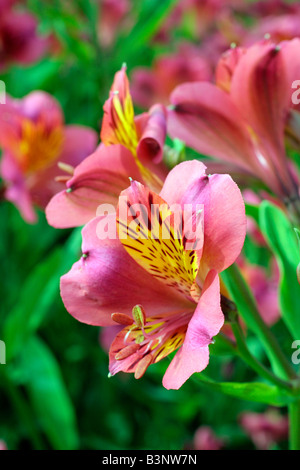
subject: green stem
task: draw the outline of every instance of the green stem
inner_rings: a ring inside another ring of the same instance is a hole
[[[258,375],[264,378],[270,382],[289,392],[293,391],[292,390],[292,385],[285,381],[275,375],[270,371],[251,354],[246,343],[244,335],[242,330],[240,326],[237,322],[232,322],[231,327],[235,337],[237,345],[237,349],[236,351],[237,355],[241,357],[252,369],[256,371]]]
[[[293,226],[300,227],[300,198],[298,194],[295,195],[285,200],[284,202],[286,206],[290,220]]]
[[[290,450],[300,450],[300,400],[298,401],[292,402],[289,406],[289,419],[290,433],[289,437],[290,443]]]
[[[276,339],[269,328],[264,322],[257,308],[255,300],[237,265],[234,264],[222,273],[222,278],[225,284],[236,304],[239,314],[244,320],[249,328],[255,333],[262,343],[271,363],[273,371],[281,378],[285,380],[296,379],[297,377],[287,358],[283,353]]]
[[[5,388],[8,397],[12,403],[15,409],[18,418],[23,424],[27,430],[35,450],[41,450],[46,449],[37,431],[33,421],[30,409],[27,404],[22,394],[16,386],[12,382],[6,373],[3,372],[1,375],[1,381]]]

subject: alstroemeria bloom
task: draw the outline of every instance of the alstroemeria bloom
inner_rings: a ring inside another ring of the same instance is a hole
[[[150,69],[143,67],[135,68],[132,74],[131,84],[132,96],[135,103],[143,108],[147,108],[156,103],[168,104],[169,100],[169,96],[173,89],[181,83],[188,82],[205,80],[206,81],[210,80],[212,73],[211,68],[207,60],[200,55],[198,47],[192,46],[188,43],[180,44],[178,51],[174,54],[170,55],[163,55],[157,58]]]
[[[289,40],[300,36],[300,10],[296,13],[278,16],[271,16],[267,17],[260,21],[257,25],[249,34],[243,41],[243,45],[249,46],[258,41],[266,35],[270,37],[275,43],[285,40]]]
[[[108,47],[112,46],[116,38],[117,33],[119,32],[126,17],[130,11],[131,5],[129,0],[98,0],[99,8],[98,31],[98,35],[99,41],[102,47]]]
[[[63,301],[69,313],[82,322],[106,327],[119,326],[119,331],[111,345],[109,370],[112,376],[120,371],[134,373],[136,378],[141,378],[149,365],[157,362],[178,349],[164,376],[163,383],[166,388],[178,389],[194,372],[199,372],[207,366],[209,359],[209,345],[222,326],[224,319],[220,304],[220,292],[219,273],[233,263],[239,254],[244,241],[246,226],[244,203],[239,189],[229,175],[218,175],[206,176],[204,165],[197,161],[189,161],[176,166],[169,174],[159,195],[134,180],[121,194],[117,213],[95,218],[83,228],[83,256],[61,280],[61,293]],[[182,225],[178,217],[178,208],[185,214],[187,206],[190,212]],[[117,236],[104,237],[102,231],[107,224]],[[196,229],[195,234],[186,222],[191,220]]]
[[[68,168],[75,166],[94,150],[97,143],[97,135],[95,131],[84,126],[70,125],[66,126],[60,105],[50,94],[36,90],[20,100],[7,99],[7,103],[0,106],[0,146],[3,152],[1,163],[1,175],[5,183],[5,197],[17,206],[25,220],[32,223],[36,220],[36,216],[33,205],[37,205],[44,208],[52,196],[61,189],[62,184],[54,179],[59,174],[58,162],[62,162]]]
[[[263,413],[245,412],[240,415],[239,419],[241,426],[249,436],[257,448],[261,450],[268,450],[273,445],[288,438],[288,434],[289,426],[288,417],[281,414],[275,409],[270,409]]]
[[[161,189],[164,179],[167,173],[166,169],[162,163],[163,154],[163,150],[166,134],[166,112],[165,107],[159,104],[152,106],[148,112],[135,116],[132,100],[129,88],[129,82],[126,73],[126,67],[124,64],[120,71],[116,73],[113,84],[110,91],[110,96],[104,105],[104,115],[100,137],[104,145],[120,144],[130,150],[142,175],[144,182],[152,189],[158,191]]]
[[[289,113],[292,107],[292,82],[297,79],[300,67],[300,40],[296,39],[292,41],[285,41],[277,45],[265,40],[245,50],[228,52],[222,63],[223,71],[219,69],[220,86],[204,82],[182,84],[176,88],[171,97],[172,108],[169,113],[168,129],[172,137],[179,138],[201,153],[238,166],[243,170],[258,177],[276,194],[285,199],[299,198],[299,178],[291,168],[291,164],[286,155],[284,143],[285,127]]]
[[[217,437],[214,432],[212,428],[208,426],[200,426],[197,430],[194,437],[193,442],[193,449],[198,450],[221,450],[224,445],[224,440]]]
[[[37,33],[37,21],[30,13],[21,11],[22,12],[16,11],[11,8],[14,2],[4,2],[6,1],[0,3],[0,69],[4,68],[12,63],[29,64],[37,60],[45,53],[49,43],[47,38],[39,37]]]
[[[270,266],[270,274],[268,275],[266,268],[258,265],[251,264],[243,257],[239,257],[237,261],[243,275],[253,293],[260,314],[266,324],[270,326],[276,323],[280,317],[280,310],[278,301],[279,271],[275,259]]]
[[[7,448],[6,443],[2,440],[0,440],[0,450],[7,450]]]
[[[164,144],[166,133],[166,118],[164,108],[160,105],[155,105],[147,112],[135,117],[125,67],[116,74],[109,97],[104,106],[104,114],[101,132],[101,143],[97,150],[76,168],[73,177],[69,179],[64,190],[57,194],[50,202],[46,209],[46,213],[49,224],[58,228],[64,228],[83,225],[96,216],[98,205],[106,203],[117,205],[120,192],[128,186],[129,177],[142,182],[156,191],[160,191],[168,170],[162,162]]]

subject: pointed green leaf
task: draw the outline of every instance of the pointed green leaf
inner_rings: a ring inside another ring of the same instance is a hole
[[[264,322],[257,308],[255,299],[247,283],[243,277],[237,265],[234,264],[221,273],[222,280],[224,281],[225,285],[229,292],[232,299],[236,304],[239,313],[247,325],[256,335],[261,342],[267,354],[273,370],[275,374],[284,379],[289,378],[293,376],[293,371],[289,362],[282,352],[281,348],[276,339],[272,334],[269,328]]]
[[[260,227],[269,245],[275,256],[279,266],[280,274],[279,299],[282,316],[293,338],[300,339],[300,286],[297,279],[297,267],[300,261],[300,253],[295,232],[284,214],[279,208],[264,200],[260,207]]]
[[[77,431],[75,413],[61,374],[59,366],[55,358],[50,350],[44,342],[36,337],[31,337],[29,341],[24,345],[18,366],[23,372],[23,383],[29,394],[34,409],[39,420],[42,428],[54,449],[59,450],[66,450],[77,449],[79,441]]]
[[[36,266],[29,275],[27,280],[18,296],[18,301],[15,307],[8,313],[4,328],[4,340],[7,346],[7,361],[9,361],[23,349],[23,345],[28,339],[39,327],[43,322],[49,311],[54,297],[59,295],[59,284],[60,276],[64,274],[78,258],[80,253],[81,235],[81,229],[72,231],[73,232],[63,247],[58,248],[51,252],[46,259]]]
[[[194,374],[193,378],[208,388],[244,400],[257,402],[275,406],[284,406],[296,400],[292,395],[286,394],[276,386],[272,386],[265,383],[259,382],[236,383],[234,382],[216,382],[201,372],[200,374]]]

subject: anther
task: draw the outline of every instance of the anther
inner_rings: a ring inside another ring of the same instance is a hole
[[[133,307],[132,312],[133,317],[136,324],[139,328],[145,327],[144,326],[146,322],[146,315],[142,306],[141,305],[137,305]]]
[[[121,360],[125,359],[135,353],[140,347],[138,344],[131,344],[121,350],[115,355],[115,359],[117,360]]]
[[[152,361],[152,356],[153,355],[149,354],[145,356],[144,356],[139,362],[135,371],[134,375],[136,379],[140,379],[144,374],[151,363]]]
[[[125,314],[121,313],[113,313],[111,316],[112,320],[117,323],[123,325],[128,326],[133,324],[134,322],[134,320],[129,316]]]

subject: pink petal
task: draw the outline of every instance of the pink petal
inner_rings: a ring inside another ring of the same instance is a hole
[[[62,173],[58,166],[58,162],[62,162],[75,167],[79,165],[83,160],[94,152],[98,138],[96,131],[88,127],[73,125],[64,127],[64,142],[62,150],[56,161],[50,166],[42,170],[37,172],[32,182],[30,191],[32,195],[34,202],[41,207],[45,208],[53,196],[61,191],[65,189],[65,184],[54,179]]]
[[[219,332],[224,322],[224,317],[220,305],[220,288],[218,275],[216,271],[210,271],[207,276],[204,284],[202,293],[197,307],[192,318],[189,323],[185,339],[183,344],[173,359],[166,372],[163,379],[163,385],[168,389],[179,389],[183,384],[193,373],[200,372],[208,366],[209,358],[209,350],[208,346],[212,342],[212,338]]]
[[[8,152],[4,152],[2,156],[1,165],[1,175],[7,184],[7,188],[5,192],[5,198],[13,203],[19,210],[22,216],[26,222],[31,223],[35,223],[37,218],[33,207],[33,203],[29,192],[26,186],[24,178],[17,165],[13,158],[9,154]]]
[[[160,193],[161,198],[168,202],[169,205],[176,203],[180,203],[188,187],[199,180],[206,175],[205,173],[206,167],[203,163],[199,161],[194,160],[192,161],[184,162],[177,165],[170,171],[165,181],[162,189]]]
[[[186,311],[192,304],[184,300],[181,296],[152,277],[129,256],[118,239],[112,239],[100,240],[97,235],[97,229],[99,235],[99,223],[103,219],[99,216],[85,226],[82,232],[83,239],[82,250],[85,256],[72,266],[72,270],[61,278],[61,295],[66,308],[76,319],[85,323],[102,326],[115,325],[111,318],[112,313],[118,312],[130,315],[133,307],[138,304],[142,304],[147,314],[151,312],[151,315],[162,314],[181,310]],[[107,219],[109,224],[115,222],[115,217],[112,213]]]
[[[64,228],[83,225],[96,216],[98,205],[105,204],[117,205],[119,193],[129,185],[129,177],[139,180],[142,179],[133,157],[130,151],[120,145],[114,145],[108,146],[100,145],[95,153],[86,158],[75,170],[74,175],[67,183],[67,188],[71,188],[71,192],[63,191],[59,193],[51,200],[46,209],[46,216],[50,225],[59,228]]]
[[[184,213],[180,205],[171,207],[159,196],[141,184],[133,181],[130,187],[121,193],[117,213],[118,232],[120,241],[126,250],[135,261],[159,281],[189,299],[199,300],[199,288],[195,281],[199,267],[203,244],[203,218],[192,213],[192,207]]]
[[[171,95],[171,102],[175,109],[169,111],[168,120],[168,131],[173,138],[178,138],[184,141],[188,146],[193,148],[203,154],[217,158],[237,164],[243,168],[254,171],[257,167],[257,161],[245,122],[237,109],[226,92],[209,83],[201,82],[189,83],[178,86]]]
[[[20,100],[14,100],[13,104],[18,108],[23,116],[35,121],[41,120],[44,123],[48,125],[50,129],[59,125],[63,125],[64,121],[64,116],[59,102],[51,95],[43,91],[33,91]]]
[[[204,244],[201,262],[202,267],[206,266],[207,269],[216,269],[219,273],[233,263],[241,251],[244,241],[246,230],[245,208],[242,196],[238,187],[229,175],[214,175],[207,177],[205,173],[205,166],[197,160],[180,163],[169,174],[159,195],[170,204],[179,203],[184,208],[185,204],[204,205]]]
[[[204,244],[201,262],[202,268],[205,271],[210,269],[214,269],[220,272],[232,264],[240,253],[244,242],[246,231],[246,226],[245,205],[239,188],[229,175],[214,175],[200,179],[189,187],[181,201],[183,205],[192,201],[196,204],[204,204]]]
[[[289,96],[289,102],[288,104],[299,111],[300,110],[300,106],[293,103],[293,99],[292,94],[297,90],[299,90],[300,70],[299,50],[300,48],[300,38],[295,38],[289,41],[284,41],[280,44],[282,56],[283,66],[286,71]],[[297,88],[295,90],[295,85],[292,84],[296,81]],[[297,94],[297,98],[299,98],[299,91]],[[299,19],[298,22],[299,25]]]
[[[64,127],[64,145],[60,156],[59,161],[69,164],[75,167],[80,164],[82,160],[95,151],[97,145],[98,139],[98,135],[96,131],[88,127],[77,125],[69,125]]]
[[[217,65],[215,74],[216,78],[216,85],[220,88],[227,92],[231,91],[230,90],[232,77],[235,69],[242,55],[246,52],[245,48],[238,47],[234,47],[226,51],[221,57]]]
[[[294,184],[288,169],[284,147],[284,128],[288,110],[291,106],[291,85],[288,81],[283,59],[284,55],[284,47],[281,51],[281,46],[263,42],[253,46],[241,57],[233,75],[231,87],[231,96],[242,117],[245,118],[255,132],[259,147],[265,162],[265,171],[271,173],[269,177],[275,179],[273,186],[277,192],[288,195],[290,194],[290,189]]]
[[[139,143],[137,149],[137,153],[139,158],[144,164],[152,160],[156,163],[160,163],[162,161],[163,153],[163,148],[165,143],[166,133],[166,109],[161,105],[154,105],[145,116],[147,116],[146,123],[144,118],[141,122],[138,118],[135,119],[139,139]]]

